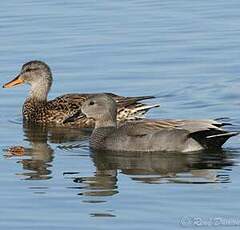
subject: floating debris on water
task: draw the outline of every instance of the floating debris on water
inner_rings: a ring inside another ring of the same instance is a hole
[[[22,146],[13,146],[11,147],[7,148],[9,149],[5,149],[6,153],[5,155],[9,157],[14,156],[21,156],[25,155],[25,148]]]

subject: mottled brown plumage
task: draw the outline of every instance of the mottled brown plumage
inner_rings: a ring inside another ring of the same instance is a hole
[[[20,74],[14,79],[3,86],[5,88],[9,88],[15,85],[26,83],[30,84],[31,88],[30,93],[23,106],[23,117],[25,121],[30,122],[48,124],[62,126],[71,126],[89,128],[94,126],[94,119],[80,118],[72,122],[63,122],[73,115],[77,114],[81,115],[81,108],[82,104],[89,96],[93,96],[95,94],[68,94],[58,97],[53,100],[48,101],[47,96],[52,84],[52,74],[50,68],[46,63],[39,61],[30,61],[22,66]],[[144,115],[148,110],[159,105],[146,105],[139,102],[139,101],[147,99],[154,98],[153,96],[131,97],[126,97],[120,96],[110,93],[107,94],[116,100],[118,107],[117,121],[124,121],[130,119],[136,119],[140,116]]]

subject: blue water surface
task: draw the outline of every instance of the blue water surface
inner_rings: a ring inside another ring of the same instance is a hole
[[[4,84],[16,75],[24,63],[30,60],[39,59],[49,64],[54,76],[54,82],[49,98],[72,92],[112,92],[122,95],[156,95],[149,103],[160,103],[161,107],[148,113],[148,118],[224,118],[235,125],[228,129],[240,131],[240,16],[239,12],[240,2],[236,0],[200,1],[174,0],[170,1],[148,0],[97,1],[57,0],[9,0],[0,2],[0,83]],[[66,130],[26,127],[21,120],[21,108],[28,91],[28,85],[9,89],[0,89],[0,147],[2,151],[0,158],[1,171],[0,178],[0,229],[36,230],[41,229],[61,230],[76,229],[126,229],[145,230],[194,228],[201,225],[201,229],[215,229],[214,225],[221,225],[222,229],[238,229],[240,225],[239,177],[240,150],[239,137],[234,137],[226,143],[222,152],[210,152],[190,154],[104,154],[92,153],[89,149],[87,136],[76,129]],[[4,150],[17,145],[25,147],[25,156],[9,156]]]

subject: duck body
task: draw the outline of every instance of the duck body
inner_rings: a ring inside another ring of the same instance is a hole
[[[39,101],[31,98],[27,98],[23,106],[23,118],[26,122],[30,122],[48,124],[62,126],[71,126],[85,128],[93,128],[95,123],[93,119],[89,119],[84,117],[77,119],[72,122],[65,122],[70,116],[77,114],[81,115],[81,107],[85,100],[90,97],[98,94],[67,94],[58,97],[53,100],[47,101]],[[146,113],[150,109],[159,105],[147,105],[137,102],[141,100],[152,98],[151,96],[135,97],[124,97],[116,95],[117,94],[107,93],[117,101],[118,107],[118,112],[117,119],[119,122],[123,122],[129,119],[137,119]]]
[[[211,120],[207,121],[201,120],[190,121],[184,120],[157,120],[153,121],[147,120],[143,120],[139,121],[133,121],[127,122],[118,128],[116,127],[101,127],[94,130],[91,137],[90,146],[94,149],[114,151],[133,152],[155,152],[159,151],[178,152],[187,152],[200,151],[206,149],[212,149],[221,148],[227,139],[238,134],[228,132],[219,127],[215,126],[216,122]],[[217,124],[221,126],[221,123]]]
[[[30,93],[24,103],[22,112],[24,121],[29,122],[62,126],[70,126],[86,128],[90,128],[94,127],[94,119],[81,118],[81,107],[84,101],[89,97],[96,95],[97,94],[68,94],[60,96],[52,100],[47,100],[48,93],[50,90],[52,83],[52,74],[50,68],[46,63],[39,61],[30,61],[22,66],[21,72],[14,79],[3,86],[5,88],[9,88],[16,85],[26,83],[31,85]],[[118,110],[117,121],[123,122],[129,119],[136,119],[145,114],[149,109],[160,106],[158,105],[147,105],[139,102],[147,99],[154,98],[153,96],[125,97],[110,93],[106,93],[110,96],[117,102]],[[65,122],[70,116],[78,114],[80,119],[77,119],[73,122]]]
[[[221,127],[226,124],[211,120],[150,120],[132,121],[126,122],[122,125],[118,127],[117,126],[115,117],[117,113],[116,108],[116,104],[113,99],[106,95],[100,95],[89,99],[82,105],[82,112],[88,117],[95,119],[96,125],[90,139],[90,147],[96,150],[101,150],[131,152],[160,152],[164,151],[171,152],[187,152],[198,151],[206,149],[219,149],[229,138],[238,134],[235,132],[228,132]],[[95,110],[99,110],[99,116],[95,115]]]

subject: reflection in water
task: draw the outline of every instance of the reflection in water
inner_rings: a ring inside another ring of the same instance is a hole
[[[228,183],[230,179],[227,167],[233,164],[230,159],[232,153],[221,151],[219,152],[201,152],[192,154],[172,153],[127,153],[105,152],[93,152],[91,156],[93,162],[96,168],[96,170],[93,176],[79,176],[79,172],[64,172],[64,178],[73,180],[75,185],[67,188],[78,190],[77,194],[89,198],[83,202],[97,203],[106,201],[101,199],[96,199],[97,197],[112,196],[119,193],[118,176],[119,172],[130,177],[133,181],[140,182],[147,184],[172,183],[189,183],[193,184],[210,183]],[[61,143],[60,148],[64,148],[72,151],[80,146],[80,140],[86,140],[89,136],[90,132],[77,129],[50,127],[32,125],[24,123],[23,127],[25,139],[29,144],[29,148],[25,148],[25,154],[19,162],[22,166],[24,170],[20,175],[25,177],[28,180],[44,180],[52,178],[51,172],[52,162],[54,158],[54,152],[53,147],[48,143],[57,144]],[[78,142],[78,146],[73,144]]]
[[[92,159],[96,168],[95,176],[89,177],[74,177],[73,182],[77,184],[77,187],[71,187],[83,191],[77,194],[90,197],[93,196],[110,196],[118,193],[117,177],[119,171],[128,176],[135,181],[149,184],[166,183],[190,183],[194,184],[209,183],[226,183],[230,180],[227,167],[232,165],[229,152],[219,151],[221,152],[201,152],[192,154],[172,153],[127,153],[105,152],[94,152],[92,155]],[[90,200],[87,202],[94,202],[97,200]]]
[[[31,180],[49,179],[52,178],[51,173],[52,162],[54,157],[54,151],[48,143],[48,141],[51,143],[66,143],[78,140],[78,141],[85,138],[89,135],[89,131],[82,131],[78,129],[66,129],[55,127],[50,127],[40,126],[32,124],[24,123],[23,128],[25,139],[25,141],[29,142],[30,147],[25,149],[25,156],[28,157],[17,162],[22,163],[22,166],[25,171],[17,175],[22,175],[26,177],[26,179]]]
[[[27,154],[28,158],[20,160],[19,163],[21,163],[24,170],[28,170],[20,174],[26,177],[26,179],[31,180],[50,179],[51,177],[51,163],[54,157],[53,156],[54,151],[53,150],[47,142],[47,132],[46,128],[38,126],[32,126],[24,124],[23,127],[25,138],[25,140],[29,142],[30,146],[26,151],[26,156]]]
[[[117,217],[115,215],[108,213],[91,213],[90,216],[93,217]]]
[[[96,170],[93,176],[79,176],[77,172],[64,172],[64,178],[73,180],[75,185],[67,188],[79,190],[77,194],[90,198],[84,201],[93,203],[104,202],[103,200],[93,199],[93,197],[113,196],[119,192],[118,183],[118,173],[126,175],[134,181],[150,184],[165,183],[227,183],[230,179],[226,168],[233,164],[230,159],[232,154],[223,152],[204,152],[191,154],[171,153],[127,153],[105,152],[93,152],[91,156],[93,162],[96,168]],[[48,143],[57,144],[61,143],[61,148],[66,148],[72,151],[77,147],[79,149],[79,140],[86,140],[89,136],[90,132],[77,129],[51,127],[39,126],[27,124],[23,124],[24,138],[29,144],[29,148],[25,148],[25,154],[19,162],[25,171],[19,174],[29,180],[44,180],[52,178],[51,172],[52,162],[54,158],[54,152],[53,147]],[[73,143],[78,143],[78,145],[74,145]]]
[[[79,188],[86,190],[83,192],[78,193],[78,195],[95,196],[110,196],[114,195],[118,193],[117,180],[117,174],[116,170],[111,170],[105,169],[107,170],[102,170],[96,171],[95,175],[92,177],[78,177],[74,178],[74,182],[83,185]],[[89,201],[92,202],[97,202],[95,201]]]

